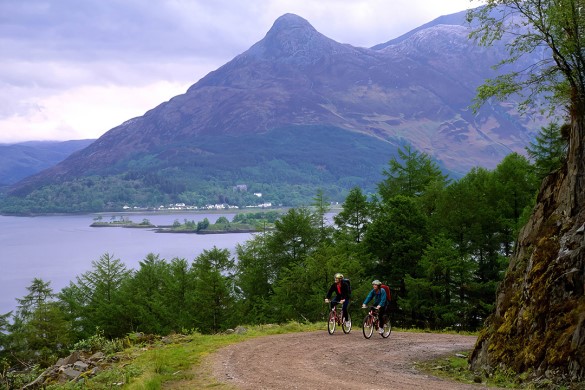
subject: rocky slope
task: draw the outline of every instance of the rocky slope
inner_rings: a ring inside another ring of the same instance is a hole
[[[585,384],[585,193],[581,190],[575,194],[575,177],[582,177],[570,164],[544,180],[537,201],[537,205],[529,221],[520,234],[517,247],[509,266],[504,281],[499,285],[495,312],[489,317],[477,343],[471,359],[473,369],[479,372],[491,372],[502,364],[517,372],[528,372],[533,377],[538,377],[555,382]]]

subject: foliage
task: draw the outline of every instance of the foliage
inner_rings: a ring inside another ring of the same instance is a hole
[[[125,308],[124,313],[120,313],[120,321],[125,321],[134,330],[147,333],[158,334],[166,334],[174,330],[173,323],[174,316],[169,312],[170,307],[167,297],[168,285],[171,281],[169,277],[170,273],[170,264],[151,252],[145,259],[139,262],[139,268],[129,279],[125,280],[120,289],[120,299],[124,304]]]
[[[236,295],[241,303],[238,310],[241,317],[248,319],[248,323],[255,324],[272,322],[273,316],[270,309],[269,299],[273,293],[272,282],[275,279],[273,275],[274,271],[270,266],[271,260],[271,256],[266,244],[267,238],[267,234],[261,234],[256,236],[244,243],[236,245],[236,252],[238,260],[236,267],[235,284],[235,289]]]
[[[474,321],[470,321],[471,313],[469,295],[469,287],[473,280],[477,265],[467,255],[462,258],[454,242],[442,236],[436,236],[425,250],[419,265],[422,270],[420,278],[406,277],[406,288],[411,293],[400,301],[405,310],[418,313],[417,317],[424,320],[415,325],[422,328],[439,329],[451,328],[459,330],[468,329]]]
[[[491,186],[494,193],[488,206],[496,210],[499,215],[496,222],[498,231],[497,236],[503,246],[504,255],[508,256],[511,255],[514,240],[517,236],[522,225],[519,221],[522,214],[525,208],[532,209],[534,204],[533,199],[534,195],[538,189],[539,181],[534,174],[534,170],[526,158],[516,153],[511,153],[502,160],[491,174],[493,182]]]
[[[231,324],[235,319],[231,314],[233,310],[232,279],[231,273],[234,267],[234,261],[230,257],[230,252],[226,249],[219,249],[215,247],[210,250],[205,250],[196,259],[193,264],[193,274],[194,278],[193,297],[192,304],[197,310],[194,317],[194,323],[197,328],[212,332],[217,332],[224,329]]]
[[[212,225],[207,217],[197,223],[196,221],[184,219],[183,224],[176,219],[169,231],[173,232],[195,232],[204,234],[207,233],[233,232],[263,231],[274,229],[274,223],[280,215],[278,211],[249,213],[240,213],[235,215],[231,223],[224,215],[220,217]],[[168,229],[160,229],[167,232]]]
[[[502,369],[496,370],[489,374],[482,375],[469,370],[468,367],[468,359],[467,352],[461,352],[454,355],[440,358],[429,361],[417,363],[416,367],[422,371],[435,376],[452,380],[468,384],[481,384],[485,386],[503,388],[524,388],[533,389],[545,387],[523,384],[524,376],[513,372]]]
[[[313,199],[312,207],[314,208],[313,215],[313,225],[317,228],[319,236],[319,240],[322,245],[327,241],[328,241],[331,236],[333,229],[327,220],[326,215],[330,210],[330,203],[327,198],[323,191],[324,190],[319,189],[316,195]]]
[[[438,166],[426,153],[421,153],[413,149],[409,144],[398,150],[398,156],[401,161],[395,157],[389,161],[389,168],[382,171],[385,179],[378,184],[378,192],[384,202],[397,195],[401,195],[409,197],[418,197],[423,195],[429,187],[436,183],[444,186],[447,182],[447,176],[443,175]]]
[[[94,353],[100,351],[107,355],[111,355],[124,349],[124,344],[122,339],[109,339],[104,336],[102,331],[97,327],[95,334],[85,339],[83,339],[75,343],[72,347],[73,350],[78,351],[82,351],[90,353]]]
[[[526,111],[536,106],[547,107],[553,114],[559,106],[568,108],[572,105],[571,100],[575,98],[582,101],[585,84],[581,74],[585,64],[585,60],[581,55],[585,46],[585,42],[580,30],[582,26],[580,11],[574,0],[530,0],[521,2],[514,0],[487,0],[484,6],[470,11],[467,19],[479,21],[478,27],[470,35],[481,44],[488,46],[501,39],[507,39],[508,56],[496,66],[507,71],[495,78],[486,80],[479,88],[474,107],[477,108],[493,97],[501,101],[511,95],[517,95],[523,98],[519,108]],[[551,51],[542,55],[542,60],[525,67],[505,67],[519,61],[525,54],[543,50],[543,45]]]
[[[350,188],[358,186],[372,192],[389,153],[388,143],[369,136],[337,128],[320,126],[291,126],[272,130],[264,134],[243,134],[237,137],[221,138],[199,135],[196,140],[185,139],[181,144],[165,146],[176,150],[172,158],[160,150],[153,150],[148,154],[137,153],[116,164],[87,172],[87,176],[63,178],[60,182],[22,191],[0,198],[0,212],[7,214],[53,213],[71,213],[121,210],[123,206],[148,208],[177,203],[183,203],[199,207],[216,204],[228,204],[244,208],[267,202],[276,206],[295,207],[308,207],[319,189],[325,196],[336,201],[343,201]],[[236,190],[239,184],[246,184],[247,191]],[[241,145],[251,145],[255,147],[254,153]],[[193,141],[198,148],[185,147]],[[259,198],[254,193],[261,193],[263,197]],[[208,152],[203,157],[200,150]]]
[[[334,216],[334,222],[337,228],[336,234],[338,239],[344,239],[350,242],[358,244],[362,241],[368,225],[371,221],[371,207],[367,200],[367,196],[362,193],[361,189],[356,187],[351,190],[343,204],[343,208],[338,214]]]
[[[232,220],[233,223],[249,224],[250,225],[256,223],[256,224],[265,222],[271,224],[273,224],[281,215],[281,213],[277,211],[267,211],[263,212],[255,212],[239,213],[234,216]]]
[[[551,379],[544,377],[539,378],[535,380],[530,380],[528,373],[518,373],[513,370],[503,367],[498,367],[488,372],[476,372],[468,369],[469,363],[468,351],[462,351],[453,355],[427,361],[419,362],[415,364],[417,369],[431,375],[466,384],[474,384],[477,386],[486,386],[490,388],[499,388],[522,389],[534,390],[539,389],[560,390],[577,389],[582,387],[582,383],[572,384],[562,384],[554,383]]]
[[[217,225],[229,225],[229,221],[226,217],[222,216],[218,218],[215,223]]]
[[[35,277],[30,285],[26,289],[30,292],[24,297],[18,300],[19,306],[13,318],[13,324],[6,323],[7,317],[3,317],[4,327],[8,333],[4,337],[3,352],[15,359],[28,365],[38,364],[42,367],[49,366],[55,359],[66,351],[71,339],[69,325],[58,303],[54,300],[55,296],[49,282],[45,282],[41,279]]]
[[[583,374],[575,365],[579,360],[573,351],[581,349],[581,344],[571,342],[568,336],[579,325],[574,313],[582,310],[582,290],[575,294],[572,288],[555,286],[559,276],[578,264],[578,256],[567,257],[566,261],[554,261],[566,241],[572,237],[569,231],[582,224],[582,212],[585,201],[582,190],[585,176],[583,137],[585,133],[585,75],[583,2],[579,0],[492,0],[470,16],[477,18],[478,27],[474,34],[488,45],[509,33],[512,39],[508,45],[510,52],[506,63],[514,65],[511,72],[488,82],[478,90],[477,105],[492,97],[503,99],[512,94],[523,94],[526,98],[520,108],[531,108],[544,100],[549,113],[558,114],[559,108],[565,110],[567,126],[563,126],[568,142],[568,154],[561,170],[545,179],[539,196],[538,213],[534,213],[524,237],[530,237],[521,243],[503,282],[506,287],[501,289],[497,307],[480,336],[477,348],[470,362],[473,368],[488,369],[502,367],[536,376],[546,374],[547,379],[554,380],[568,378],[583,380]],[[542,53],[542,60],[528,67],[518,66],[517,62],[523,55],[536,51]],[[557,296],[560,290],[566,299],[549,300],[550,296]],[[582,254],[583,245],[579,243],[573,250]],[[533,335],[538,335],[538,341],[531,340]],[[558,215],[563,217],[563,224],[559,223]]]
[[[366,272],[380,280],[389,280],[391,285],[399,286],[399,295],[404,296],[406,292],[404,281],[406,275],[418,276],[418,263],[428,239],[427,228],[427,218],[422,212],[415,199],[401,195],[398,195],[377,206],[372,223],[368,227],[364,239],[364,244],[369,252],[377,259],[372,268],[367,268]]]
[[[0,373],[0,388],[8,390],[15,389],[20,389],[24,388],[24,386],[33,381],[45,370],[38,365],[33,365],[35,366],[30,367],[25,371],[10,371],[3,369]]]
[[[374,195],[370,201],[359,187],[352,189],[332,225],[324,219],[329,204],[323,193],[318,193],[311,208],[293,208],[282,214],[275,212],[239,213],[229,225],[259,221],[273,225],[273,230],[265,230],[235,248],[235,259],[227,249],[214,248],[203,252],[191,264],[184,259],[165,260],[153,253],[147,255],[136,270],[128,270],[121,261],[106,253],[92,264],[92,269],[79,276],[46,304],[39,305],[53,296],[45,282],[35,282],[34,293],[24,298],[18,315],[0,316],[0,351],[25,353],[35,340],[28,330],[40,325],[32,314],[41,308],[68,339],[61,344],[91,350],[96,345],[106,345],[112,352],[120,346],[107,342],[133,332],[164,334],[184,333],[186,329],[194,329],[203,334],[221,332],[245,320],[249,324],[281,323],[288,321],[314,322],[323,320],[327,308],[323,300],[336,272],[341,272],[352,280],[353,300],[359,302],[369,292],[371,279],[380,279],[391,286],[395,300],[393,317],[396,325],[407,328],[413,326],[436,329],[476,330],[490,311],[494,302],[496,286],[502,277],[518,223],[523,211],[532,204],[536,185],[529,161],[512,153],[493,171],[477,168],[461,179],[446,186],[436,171],[430,185],[421,187],[412,195],[402,194],[379,200]],[[18,363],[1,352],[10,366]],[[226,223],[226,219],[221,217],[211,226]],[[196,227],[195,221],[185,221]],[[11,329],[14,335],[6,337]]]
[[[197,223],[197,225],[196,230],[199,231],[204,230],[208,228],[210,224],[209,220],[206,218],[204,218],[204,220]]]
[[[536,136],[535,141],[530,143],[526,149],[529,157],[534,161],[534,170],[537,176],[542,179],[552,172],[560,168],[565,161],[567,150],[567,139],[562,136],[558,123],[551,123],[547,126],[544,126]]]
[[[271,281],[273,282],[279,278],[283,269],[303,263],[307,256],[313,252],[319,242],[319,237],[318,230],[314,225],[314,218],[310,211],[306,208],[289,209],[285,215],[275,222],[275,231],[267,233],[266,244],[268,250],[271,254],[270,262],[268,266],[271,271]]]
[[[96,326],[103,330],[106,337],[119,337],[131,329],[131,324],[120,321],[125,311],[122,298],[122,285],[133,275],[119,259],[114,259],[109,253],[105,253],[96,261],[92,261],[92,270],[88,271],[77,277],[76,283],[70,282],[69,286],[63,289],[59,296],[64,305],[65,311],[68,319],[72,324],[79,337],[87,337],[92,334]]]

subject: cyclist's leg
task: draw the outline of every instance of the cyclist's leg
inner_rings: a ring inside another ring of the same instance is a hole
[[[383,306],[379,309],[378,313],[379,327],[382,328],[383,328],[384,324],[384,316],[386,311],[385,310],[385,306]]]
[[[350,300],[348,299],[347,298],[343,304],[342,309],[342,311],[343,321],[347,321],[349,317],[348,314],[348,310],[347,310],[349,303]]]

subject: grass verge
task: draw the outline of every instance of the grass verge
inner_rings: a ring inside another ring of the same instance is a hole
[[[543,389],[568,389],[565,387],[550,387],[554,385],[548,381],[533,382],[527,381],[527,375],[518,375],[512,372],[499,370],[489,374],[481,375],[473,372],[469,369],[468,356],[468,352],[460,352],[450,356],[424,362],[420,362],[416,364],[417,369],[430,375],[468,384],[474,384],[497,388],[524,389],[530,390]]]
[[[324,323],[307,324],[295,322],[291,322],[280,325],[262,325],[246,327],[244,332],[238,332],[227,334],[205,335],[194,333],[186,335],[178,334],[160,338],[153,342],[134,345],[112,356],[109,360],[114,361],[95,376],[84,378],[75,383],[57,384],[46,386],[48,390],[63,389],[134,389],[139,390],[211,388],[218,389],[231,389],[228,385],[217,382],[212,376],[210,367],[203,367],[202,363],[206,356],[225,346],[257,337],[270,335],[320,330],[324,329]]]

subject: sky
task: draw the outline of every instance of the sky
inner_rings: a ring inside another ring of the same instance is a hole
[[[388,41],[438,17],[480,5],[470,0],[139,0],[0,0],[0,143],[12,143],[35,140],[59,140],[94,139],[127,120],[136,117],[182,93],[207,74],[225,64],[263,38],[277,18],[286,13],[293,13],[306,19],[317,31],[338,42],[361,47],[369,47]]]

